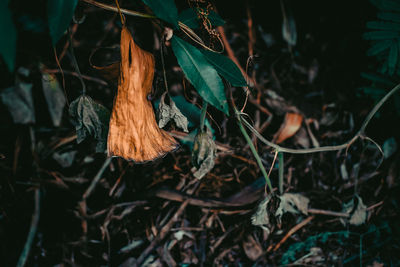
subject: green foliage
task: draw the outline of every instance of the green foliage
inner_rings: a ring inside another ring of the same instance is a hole
[[[16,42],[17,38],[16,29],[14,24],[12,20],[12,16],[10,11],[8,7],[8,0],[2,0],[0,3],[0,31],[3,37],[0,43],[0,54],[3,58],[10,72],[14,71],[15,66],[16,52]]]
[[[76,0],[47,0],[47,12],[50,34],[52,42],[54,46],[63,35],[70,24],[72,18],[78,1]]]
[[[193,29],[195,29],[199,28],[199,18],[196,11],[192,8],[188,8],[180,13],[178,17],[179,21],[180,21],[184,24]],[[225,21],[215,12],[211,10],[208,16],[208,18],[212,26],[221,26],[225,24]]]
[[[237,66],[233,61],[221,54],[206,50],[201,51],[205,57],[214,67],[221,76],[222,76],[229,82],[234,86],[247,86],[247,84],[241,72]]]
[[[94,137],[98,142],[96,148],[96,152],[102,152],[106,151],[107,145],[108,127],[110,116],[110,112],[103,106],[93,101],[91,97],[84,95],[82,95],[79,97],[70,104],[69,111],[70,117],[71,117],[76,128],[77,134],[77,142],[79,143],[86,139],[89,135]]]
[[[171,40],[171,45],[178,62],[187,78],[193,85],[204,100],[217,108],[227,114],[229,114],[227,101],[224,90],[223,84],[217,72],[200,51],[195,47],[174,35]]]
[[[141,0],[148,6],[149,6],[156,16],[165,21],[171,24],[176,28],[178,28],[178,13],[177,9],[173,0]]]
[[[371,41],[371,46],[367,53],[370,56],[376,56],[381,61],[382,65],[381,72],[386,73],[391,76],[400,72],[400,58],[399,54],[400,40],[400,3],[390,0],[370,0],[380,11],[377,16],[379,20],[377,21],[371,21],[366,24],[366,27],[372,31],[367,32],[363,35],[364,39]]]

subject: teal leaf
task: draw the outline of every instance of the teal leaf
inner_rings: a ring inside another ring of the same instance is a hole
[[[201,50],[201,51],[205,57],[214,67],[220,75],[221,75],[229,82],[234,86],[247,86],[247,84],[240,70],[234,62],[225,56],[221,54],[206,50]]]
[[[392,87],[396,85],[396,83],[395,83],[389,79],[381,75],[376,74],[372,73],[368,73],[362,72],[361,75],[362,77],[371,81],[375,83],[381,84],[384,86]]]
[[[47,12],[50,34],[52,42],[54,46],[64,34],[70,23],[72,19],[78,0],[47,0]]]
[[[388,60],[388,73],[389,75],[393,75],[396,69],[397,62],[398,58],[398,43],[394,41],[393,41],[391,45]]]
[[[379,19],[391,21],[400,23],[400,14],[396,13],[386,12],[379,12],[377,15],[377,16]]]
[[[391,22],[381,21],[369,21],[368,23],[367,21],[366,27],[370,29],[384,30],[391,31],[400,31],[400,24]]]
[[[370,56],[374,56],[379,54],[388,49],[389,49],[390,46],[392,42],[391,40],[385,40],[383,41],[379,41],[372,45],[367,51],[367,55]]]
[[[367,40],[377,40],[392,39],[400,37],[400,35],[398,32],[390,31],[373,31],[371,32],[367,32],[363,34],[363,38]]]
[[[174,35],[171,40],[171,45],[178,62],[187,78],[196,89],[199,94],[204,100],[217,108],[227,114],[229,114],[228,105],[224,90],[223,84],[217,72],[200,51],[195,47]]]
[[[3,58],[10,72],[14,72],[13,71],[15,67],[16,51],[16,45],[17,35],[15,26],[13,22],[11,13],[8,7],[8,0],[0,1],[0,31],[3,37],[0,43],[0,54]]]
[[[157,17],[171,24],[176,28],[178,28],[178,12],[175,4],[173,0],[142,0],[154,13]]]

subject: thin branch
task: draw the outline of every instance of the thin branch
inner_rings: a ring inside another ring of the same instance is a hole
[[[90,195],[94,189],[96,185],[102,176],[102,175],[107,167],[111,163],[112,157],[108,157],[104,162],[102,166],[96,175],[93,179],[92,182],[88,188],[83,195],[82,199],[87,199]]]
[[[118,12],[118,7],[102,3],[92,0],[80,0],[87,3],[101,8],[107,10],[115,12]],[[125,9],[121,8],[120,10],[122,14],[140,17],[145,18],[156,18],[156,17],[152,15],[139,12]]]

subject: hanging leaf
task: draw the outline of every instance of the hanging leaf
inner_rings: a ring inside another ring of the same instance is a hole
[[[54,74],[50,74],[48,73],[42,72],[42,86],[44,94],[48,107],[49,112],[54,126],[56,127],[60,126],[61,121],[66,101],[64,94],[58,81]]]
[[[211,133],[207,128],[207,132],[199,132],[196,136],[194,142],[192,153],[192,162],[196,169],[194,176],[198,179],[202,178],[215,166],[216,150],[217,150]]]
[[[166,153],[176,148],[177,144],[173,137],[163,130],[159,128],[155,118],[154,110],[147,96],[151,91],[154,74],[154,58],[152,54],[141,49],[134,41],[128,29],[124,26],[121,33],[121,70],[118,87],[117,95],[115,99],[110,122],[110,128],[108,138],[108,152],[109,156],[117,156],[137,162],[149,161],[162,156]]]
[[[17,71],[17,77],[14,86],[5,89],[0,92],[1,98],[2,101],[9,111],[14,122],[20,124],[26,124],[35,123],[35,113],[33,100],[32,93],[32,84],[30,83],[23,82],[20,78],[21,75],[25,77],[29,76],[29,70],[21,67]]]
[[[240,70],[236,64],[231,60],[225,56],[221,54],[206,50],[201,50],[201,51],[205,57],[214,67],[220,75],[221,75],[229,82],[234,86],[247,86],[247,84]]]
[[[109,111],[103,106],[93,101],[91,97],[84,95],[82,95],[75,100],[71,103],[69,109],[69,113],[74,124],[76,129],[77,135],[77,142],[80,143],[89,136],[92,136],[97,141],[96,152],[105,152],[107,145],[108,124],[110,116]]]
[[[159,116],[159,127],[161,128],[165,127],[170,120],[173,120],[178,128],[182,129],[184,132],[188,132],[188,121],[187,119],[181,112],[177,107],[173,100],[170,97],[170,105],[165,104],[165,96],[168,94],[165,92],[161,97],[161,98],[158,110]]]
[[[47,0],[47,12],[48,22],[51,38],[54,46],[58,41],[64,34],[71,22],[78,0]]]
[[[274,139],[277,144],[278,144],[291,137],[300,129],[303,120],[303,116],[301,114],[293,113],[286,113],[284,121],[277,133],[274,135]]]
[[[3,37],[0,43],[0,54],[3,58],[10,72],[14,71],[16,55],[16,45],[17,35],[15,26],[12,19],[12,15],[8,7],[8,0],[0,1],[0,31]]]
[[[175,28],[178,28],[178,12],[175,4],[173,0],[141,0],[148,6],[149,6],[156,16],[161,19],[172,24]]]
[[[194,86],[202,98],[209,103],[225,113],[225,114],[229,114],[228,107],[223,84],[216,70],[208,62],[202,53],[196,48],[178,37],[174,35],[171,40],[171,45],[179,64],[187,78]]]

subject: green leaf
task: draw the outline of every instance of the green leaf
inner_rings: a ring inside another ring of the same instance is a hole
[[[177,9],[173,0],[141,0],[148,6],[149,6],[156,16],[165,21],[170,23],[176,28],[178,28],[178,13]]]
[[[110,112],[103,106],[93,101],[93,99],[86,95],[82,95],[75,100],[70,104],[69,113],[74,124],[76,128],[77,134],[77,142],[79,143],[86,139],[89,135],[94,137],[97,141],[96,152],[102,152],[106,151],[107,146],[108,128],[110,116]]]
[[[393,41],[391,45],[388,60],[388,73],[389,75],[393,75],[395,71],[398,59],[398,52],[399,54],[398,47],[398,43],[395,41]]]
[[[378,18],[383,20],[387,20],[400,23],[400,14],[398,13],[385,12],[381,12],[377,14],[377,16]]]
[[[367,40],[378,40],[391,39],[400,37],[400,35],[398,32],[388,31],[373,31],[371,32],[367,32],[363,34],[363,38]]]
[[[391,22],[381,21],[369,21],[368,23],[367,21],[366,27],[370,29],[386,30],[389,31],[400,31],[400,24]]]
[[[47,12],[50,34],[52,42],[54,46],[62,36],[70,24],[77,4],[78,0],[47,0]]]
[[[396,85],[396,83],[395,83],[389,79],[381,75],[376,74],[372,73],[368,73],[362,72],[361,75],[364,78],[372,81],[373,82],[381,84],[385,86],[392,87]]]
[[[180,13],[178,17],[179,21],[180,21],[184,24],[193,29],[195,29],[199,28],[199,19],[195,10],[191,8],[188,8]],[[212,26],[221,26],[225,24],[225,21],[215,12],[211,10],[208,16],[208,20],[209,19]]]
[[[16,45],[17,35],[15,26],[13,22],[11,13],[8,7],[8,0],[0,1],[0,30],[2,37],[0,44],[0,54],[3,58],[10,72],[13,72],[15,67],[16,51]]]
[[[226,114],[229,114],[228,105],[224,90],[223,84],[217,72],[200,51],[195,47],[174,35],[171,40],[171,45],[179,64],[187,78],[193,85],[203,99]]]
[[[201,50],[201,51],[205,57],[214,67],[220,75],[221,75],[234,86],[247,86],[247,84],[240,70],[234,62],[225,56],[221,54],[206,50]]]
[[[389,48],[392,42],[391,40],[382,40],[384,41],[379,41],[372,45],[367,51],[367,55],[369,56],[373,56],[377,55],[381,53]]]

